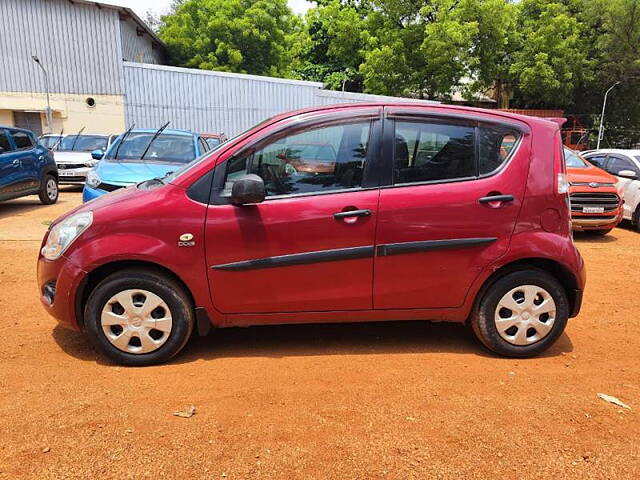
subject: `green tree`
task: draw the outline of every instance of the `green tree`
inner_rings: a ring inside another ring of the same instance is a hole
[[[523,107],[543,108],[548,107],[557,108],[571,105],[574,89],[589,77],[589,63],[582,38],[583,28],[576,18],[572,16],[565,5],[547,0],[523,0],[519,5],[518,27],[521,36],[519,49],[514,55],[514,60],[509,70],[514,79],[516,102]]]
[[[173,63],[182,66],[205,69],[278,76],[288,75],[290,67],[289,36],[296,27],[296,22],[285,0],[186,0],[175,2],[173,13],[162,17],[158,35],[167,45]]]
[[[425,1],[385,0],[376,0],[369,24],[371,34],[370,47],[360,68],[367,92],[391,95],[409,95],[424,98],[447,98],[465,74],[470,57],[473,36],[477,34],[477,23],[464,21],[458,14],[458,0]]]

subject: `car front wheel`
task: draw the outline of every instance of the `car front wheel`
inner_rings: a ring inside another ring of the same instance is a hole
[[[47,205],[53,204],[57,202],[59,194],[58,185],[58,181],[53,175],[47,174],[42,180],[39,193],[38,193],[41,203]]]
[[[471,318],[471,325],[478,339],[489,349],[501,355],[512,357],[529,357],[537,355],[549,348],[564,331],[569,316],[569,307],[566,293],[562,285],[550,274],[538,269],[527,269],[507,274],[492,284],[477,303]]]
[[[177,354],[186,344],[193,330],[194,320],[190,298],[179,283],[161,273],[150,270],[127,270],[114,273],[99,283],[90,295],[85,306],[84,319],[90,339],[96,348],[116,362],[121,364],[135,366],[147,366],[167,361]]]

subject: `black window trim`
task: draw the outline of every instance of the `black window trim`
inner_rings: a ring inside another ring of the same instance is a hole
[[[386,112],[384,124],[392,124],[384,129],[387,135],[385,144],[391,146],[386,150],[390,150],[385,157],[388,171],[388,184],[381,184],[381,188],[397,188],[450,183],[456,183],[484,179],[497,175],[507,168],[513,158],[519,150],[529,129],[510,122],[494,121],[462,115],[448,114],[440,114],[428,112],[421,114],[417,112]],[[444,179],[399,183],[395,183],[393,163],[395,152],[395,130],[397,121],[403,121],[432,123],[436,122],[440,124],[465,126],[474,128],[474,161],[476,175],[449,179]],[[513,149],[499,167],[490,172],[483,174],[479,173],[480,166],[479,161],[479,135],[480,127],[491,127],[494,126],[515,130],[518,135]]]
[[[289,122],[250,142],[235,153],[215,166],[209,202],[210,205],[231,205],[231,197],[222,195],[228,162],[235,158],[246,156],[253,156],[255,152],[272,141],[274,137],[279,135],[288,136],[294,133],[318,127],[355,123],[370,121],[369,134],[369,140],[365,162],[362,186],[353,188],[311,192],[276,195],[270,195],[265,198],[265,202],[294,198],[358,192],[380,189],[380,171],[384,164],[380,150],[380,144],[382,140],[382,122],[383,109],[378,107],[363,109],[356,113],[347,111],[335,112],[323,115],[314,115],[310,118],[305,118],[304,114],[293,123]]]

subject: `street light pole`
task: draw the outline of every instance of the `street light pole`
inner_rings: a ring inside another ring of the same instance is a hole
[[[600,149],[600,144],[603,134],[603,122],[608,94],[613,88],[619,84],[620,84],[620,81],[618,81],[615,83],[605,92],[603,104],[600,121],[600,126],[599,126],[597,146],[596,149]]]
[[[50,99],[49,80],[48,73],[36,55],[32,55],[32,58],[38,65],[42,70],[45,76],[46,91],[47,103],[47,109],[46,113],[48,133],[52,133],[52,113],[50,103]]]

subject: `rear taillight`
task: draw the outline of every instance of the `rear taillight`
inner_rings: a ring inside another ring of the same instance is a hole
[[[559,172],[557,175],[557,193],[562,195],[567,194],[568,194],[569,190],[569,184],[570,186],[567,176],[567,174],[563,172]]]

